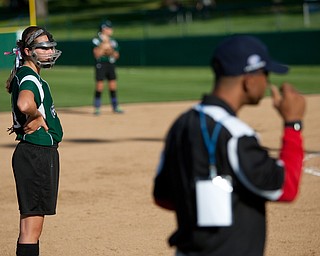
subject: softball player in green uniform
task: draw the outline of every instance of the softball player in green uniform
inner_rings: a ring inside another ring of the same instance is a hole
[[[115,64],[117,60],[120,56],[119,51],[119,47],[118,43],[115,39],[111,37],[113,33],[113,28],[111,22],[107,20],[101,24],[99,28],[100,30],[97,37],[92,40],[93,46],[93,53],[95,60],[95,79],[96,81],[94,97],[94,102],[95,114],[100,114],[101,101],[101,97],[104,87],[104,80],[108,80],[108,86],[111,104],[114,113],[123,113],[123,110],[119,107],[117,95],[117,83],[116,68]]]
[[[13,120],[13,125],[10,130],[16,133],[16,140],[20,141],[17,145],[12,158],[12,165],[16,184],[16,188],[20,214],[20,229],[16,252],[16,256],[39,256],[39,239],[42,231],[45,215],[54,215],[56,211],[59,177],[59,156],[57,148],[62,139],[63,131],[58,117],[56,112],[48,83],[40,77],[40,72],[41,68],[49,68],[53,66],[56,60],[60,55],[62,51],[55,49],[56,43],[53,39],[52,35],[44,29],[36,26],[32,26],[25,29],[22,35],[22,39],[17,42],[17,47],[13,51],[16,55],[16,63],[7,82],[7,89],[11,96]]]

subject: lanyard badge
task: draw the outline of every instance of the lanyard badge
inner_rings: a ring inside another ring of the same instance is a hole
[[[198,227],[207,227],[232,226],[232,193],[233,189],[231,176],[227,175],[218,175],[218,171],[216,167],[216,162],[215,153],[218,136],[222,127],[222,123],[217,122],[214,128],[211,138],[210,138],[203,110],[203,106],[201,104],[200,113],[200,122],[202,134],[209,154],[209,174],[207,179],[196,179],[195,183],[196,193],[197,223]]]

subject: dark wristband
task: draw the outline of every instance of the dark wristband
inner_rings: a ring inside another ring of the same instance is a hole
[[[284,126],[286,127],[290,127],[294,129],[296,131],[301,131],[303,126],[302,125],[302,121],[298,120],[297,121],[287,122],[285,122]]]

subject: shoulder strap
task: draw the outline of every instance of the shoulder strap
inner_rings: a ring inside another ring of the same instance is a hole
[[[208,105],[204,105],[202,110],[206,114],[212,118],[217,122],[219,122],[230,132],[233,137],[237,137],[238,138],[242,136],[255,136],[256,134],[254,130],[249,126],[238,118],[229,114],[226,110],[221,107],[217,106]],[[193,108],[197,111],[199,112],[201,108],[201,104],[196,104]]]

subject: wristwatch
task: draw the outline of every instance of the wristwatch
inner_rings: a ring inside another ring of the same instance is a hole
[[[287,122],[286,121],[284,126],[286,127],[290,127],[294,129],[296,131],[301,131],[303,126],[302,125],[302,121],[298,120],[297,121]]]

